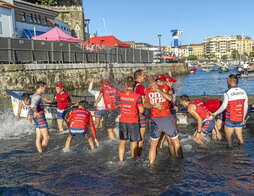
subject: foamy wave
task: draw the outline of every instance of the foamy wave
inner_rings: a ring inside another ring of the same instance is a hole
[[[16,120],[16,118],[11,111],[8,111],[0,113],[0,125],[1,129],[0,134],[0,139],[15,139],[20,138],[26,135],[30,135],[30,134],[34,133],[35,127],[30,123],[27,120],[23,119],[19,121]]]

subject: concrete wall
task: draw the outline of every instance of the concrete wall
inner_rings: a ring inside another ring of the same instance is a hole
[[[169,70],[172,71],[173,75],[183,75],[188,73],[188,69],[186,64],[182,64],[177,64],[28,64],[20,65],[22,64],[14,65],[0,65],[0,91],[3,95],[5,89],[22,90],[34,90],[35,83],[41,80],[46,82],[48,84],[49,88],[53,89],[57,83],[64,83],[67,89],[76,89],[87,88],[90,78],[96,78],[99,80],[106,78],[113,75],[114,77],[114,81],[116,84],[122,81],[127,76],[132,75],[138,69],[143,69],[146,73],[146,74],[151,76],[163,74],[167,74]]]

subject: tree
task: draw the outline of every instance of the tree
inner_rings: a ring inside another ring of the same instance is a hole
[[[228,56],[226,55],[224,55],[220,58],[223,60],[227,60],[228,58]]]
[[[253,59],[254,57],[254,52],[250,52],[248,57],[251,59]]]
[[[240,55],[238,51],[235,49],[231,52],[231,57],[233,60],[240,59]]]
[[[187,60],[197,60],[198,59],[197,56],[193,55],[189,55],[187,58],[186,56]]]

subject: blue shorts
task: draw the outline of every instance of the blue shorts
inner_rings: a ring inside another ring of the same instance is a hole
[[[58,120],[62,120],[65,119],[65,115],[67,114],[67,109],[64,109],[64,110],[60,112],[61,111],[57,110],[57,118]]]
[[[178,137],[178,134],[175,121],[172,115],[171,115],[167,117],[155,118],[151,118],[151,129],[150,127],[151,135],[151,139],[153,140],[157,140],[159,139],[162,132],[163,132],[168,135],[171,139],[174,139]]]
[[[213,120],[208,120],[202,123],[202,127],[201,131],[204,135],[205,134],[211,133],[215,126],[215,121]]]
[[[140,128],[146,128],[147,127],[146,120],[146,116],[143,114],[139,113],[139,120]]]
[[[231,128],[235,128],[235,127],[239,128],[244,126],[244,125],[243,121],[236,121],[226,120],[225,123],[225,127]]]
[[[130,142],[134,142],[139,141],[141,140],[140,131],[140,127],[139,123],[129,123],[119,122],[119,136],[120,140],[128,140],[129,138]]]
[[[28,115],[29,116],[33,116],[34,115],[34,111],[29,109],[28,112],[27,116]]]
[[[95,118],[103,118],[106,110],[97,110],[95,113]]]
[[[48,126],[45,116],[45,114],[37,114],[39,115],[35,118],[34,119],[35,125],[36,123],[36,128],[43,129],[48,128]]]
[[[87,129],[74,128],[70,128],[69,133],[71,136],[80,135],[87,136],[88,132]]]

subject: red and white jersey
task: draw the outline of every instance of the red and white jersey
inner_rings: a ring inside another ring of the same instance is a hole
[[[224,93],[224,100],[221,107],[215,112],[215,115],[219,114],[225,110],[226,108],[226,119],[233,121],[243,121],[247,113],[248,107],[248,97],[245,91],[242,89],[236,86],[234,86]]]
[[[158,92],[155,91],[151,88],[146,88],[145,91],[145,97],[148,102],[153,105],[157,104],[158,103],[163,106],[163,109],[161,110],[153,108],[151,110],[151,117],[155,118],[166,117],[171,115],[170,108],[170,102],[166,99]],[[158,87],[166,93],[170,92],[169,91],[169,87],[167,85],[163,85],[163,86]]]
[[[128,123],[138,123],[139,118],[138,115],[138,107],[143,106],[143,104],[140,95],[135,92],[131,90],[123,90],[125,91],[120,92],[120,117],[119,121],[121,122]]]
[[[65,92],[59,93],[56,94],[57,108],[60,110],[66,109],[71,101],[69,94],[64,91]]]
[[[192,104],[196,105],[196,111],[202,120],[203,121],[210,119],[212,119],[212,115],[210,111],[204,106],[203,102],[199,100],[195,100],[195,101],[189,103]]]
[[[118,104],[117,104],[119,96],[118,98],[118,92],[117,88],[112,86],[106,85],[102,85],[100,90],[100,94],[103,94],[104,101],[106,110],[114,110],[118,108]]]
[[[70,127],[68,128],[76,128],[83,129],[87,129],[89,124],[92,132],[95,139],[97,138],[96,133],[96,129],[95,129],[93,121],[92,116],[86,109],[82,108],[75,109],[77,110],[72,111],[67,120],[67,123],[70,123]]]

